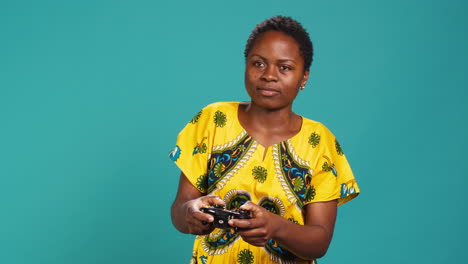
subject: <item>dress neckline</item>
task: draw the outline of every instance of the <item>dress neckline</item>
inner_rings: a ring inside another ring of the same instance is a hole
[[[239,118],[239,114],[241,106],[243,102],[236,102],[235,113],[235,119],[238,126],[242,129],[243,133],[248,136],[252,138],[253,142],[265,149],[265,153],[270,147],[276,146],[280,144],[289,142],[293,139],[297,137],[302,133],[304,125],[304,119],[301,115],[297,115],[301,118],[301,126],[298,132],[292,136],[282,141],[276,143],[269,146],[265,146],[258,142],[254,137],[250,135],[243,125],[241,123]]]

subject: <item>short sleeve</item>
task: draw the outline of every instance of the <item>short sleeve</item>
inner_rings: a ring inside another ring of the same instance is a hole
[[[311,183],[312,187],[315,191],[315,198],[309,202],[318,202],[329,201],[337,199],[338,201],[338,206],[344,204],[357,196],[360,191],[350,166],[346,158],[340,145],[332,133],[327,129],[326,128],[319,134],[320,141],[318,145],[319,149],[319,156],[314,168]]]
[[[169,154],[170,159],[178,166],[192,184],[202,193],[206,193],[207,187],[207,163],[208,157],[212,148],[212,123],[210,117],[211,115],[209,109],[205,108],[198,112],[182,130],[178,135],[175,148]]]

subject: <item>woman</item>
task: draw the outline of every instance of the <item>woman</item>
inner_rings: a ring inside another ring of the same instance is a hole
[[[176,148],[171,152],[170,157],[181,169],[179,188],[172,209],[173,224],[180,232],[198,235],[195,240],[192,263],[312,263],[326,253],[332,237],[338,206],[354,198],[360,192],[340,146],[331,132],[321,124],[295,114],[292,110],[293,102],[300,89],[304,89],[309,76],[309,70],[312,59],[312,44],[308,34],[296,20],[278,15],[265,21],[255,28],[248,39],[245,51],[246,64],[245,71],[245,87],[252,101],[240,103],[214,103],[201,110],[179,134]],[[229,220],[230,228],[220,229],[212,227],[213,215],[201,212],[201,207],[224,206],[227,210],[240,209],[247,210],[254,218]]]

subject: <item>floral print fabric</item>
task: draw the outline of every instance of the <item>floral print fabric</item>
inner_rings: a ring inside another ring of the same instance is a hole
[[[251,201],[274,213],[300,225],[304,224],[302,208],[309,203],[338,200],[338,206],[345,203],[357,196],[359,189],[342,149],[338,142],[331,132],[320,123],[304,118],[300,132],[289,139],[267,148],[257,143],[244,129],[238,121],[239,102],[214,103],[199,111],[179,134],[175,148],[169,155],[190,181],[201,193],[217,195],[226,202],[226,209],[235,209],[247,201]],[[314,263],[315,261],[302,261],[272,240],[264,247],[256,247],[244,242],[234,229],[215,229],[210,235],[196,236],[192,258],[192,263]]]

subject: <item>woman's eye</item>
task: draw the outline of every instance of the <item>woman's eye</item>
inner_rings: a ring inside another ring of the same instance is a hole
[[[281,65],[280,68],[281,71],[288,71],[292,69],[290,66],[285,65]]]
[[[252,64],[256,67],[262,67],[265,65],[263,63],[259,61],[256,61]]]

